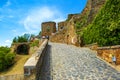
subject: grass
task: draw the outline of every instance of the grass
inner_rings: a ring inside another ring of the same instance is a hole
[[[0,75],[10,75],[19,74],[23,74],[24,73],[23,68],[24,65],[27,60],[31,55],[18,55],[17,53],[16,58],[16,63],[9,69],[5,71],[0,73]]]
[[[16,54],[15,63],[12,67],[5,71],[1,72],[0,71],[0,76],[3,75],[1,76],[9,75],[22,74],[24,73],[23,69],[24,70],[23,68],[25,63],[31,56],[38,48],[39,47],[32,47],[30,50],[30,54],[28,55],[22,55]]]

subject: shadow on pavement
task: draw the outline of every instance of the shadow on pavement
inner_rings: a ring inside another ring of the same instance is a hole
[[[51,71],[51,57],[50,59],[51,53],[51,46],[49,44],[47,47],[47,50],[45,54],[44,53],[44,57],[42,65],[40,71],[40,75],[39,80],[52,80]]]

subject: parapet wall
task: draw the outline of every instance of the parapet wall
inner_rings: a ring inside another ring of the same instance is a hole
[[[37,77],[38,78],[41,67],[42,61],[43,61],[43,57],[47,50],[48,41],[46,38],[44,41],[36,52],[27,60],[24,66],[24,75],[27,76],[31,76],[36,78],[36,79],[37,80]]]
[[[112,62],[112,58],[111,55],[114,55],[116,58],[116,64],[119,65],[120,65],[120,45],[116,45],[118,46],[114,46],[102,47],[98,47],[97,50],[98,56],[99,56],[103,59],[110,63]]]

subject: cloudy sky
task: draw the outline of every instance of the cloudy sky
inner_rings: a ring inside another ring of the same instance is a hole
[[[50,21],[54,21],[58,22],[62,21],[66,19],[68,14],[79,13],[82,11],[85,6],[87,2],[87,0],[0,0],[0,46],[10,46],[11,43],[13,38],[16,36],[21,35],[25,33],[39,34],[38,33],[40,32],[41,28],[41,23],[43,22]]]

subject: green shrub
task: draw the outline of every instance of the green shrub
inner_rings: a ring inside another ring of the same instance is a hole
[[[101,46],[107,46],[116,45],[120,44],[120,1],[118,0],[107,0],[106,4],[105,5],[101,10],[92,23],[93,24],[88,25],[88,27],[83,31],[83,35],[84,43],[87,44],[96,43],[96,42]]]
[[[30,45],[32,47],[37,46],[38,48],[39,44],[39,40],[37,40],[33,41]]]
[[[0,47],[0,71],[6,70],[8,68],[14,63],[15,54],[14,53],[10,53],[10,48],[6,47]]]

